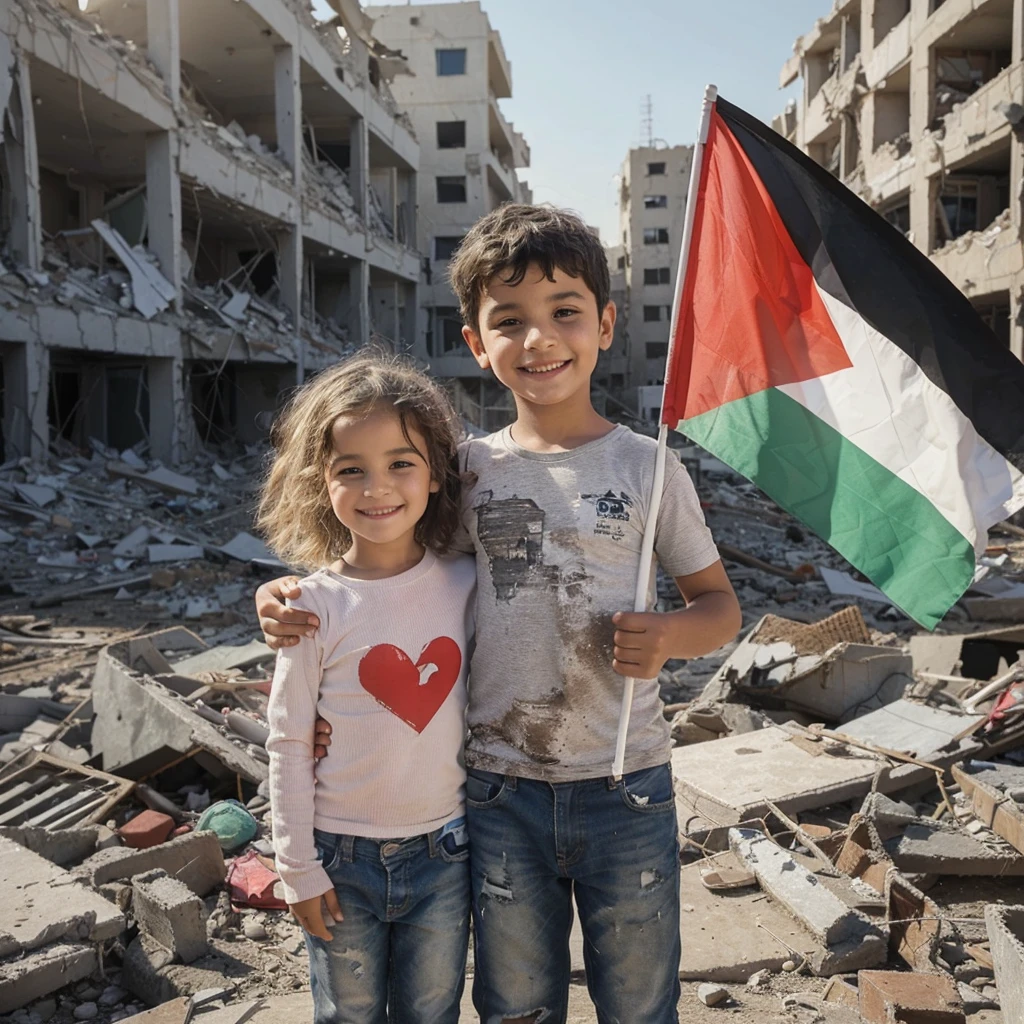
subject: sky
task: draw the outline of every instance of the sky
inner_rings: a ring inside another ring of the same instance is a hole
[[[519,172],[532,188],[535,202],[549,202],[578,210],[590,224],[598,226],[605,244],[613,244],[618,234],[617,175],[629,148],[641,142],[642,107],[650,95],[654,137],[670,145],[694,143],[704,86],[712,82],[727,99],[770,124],[799,86],[778,90],[779,72],[792,52],[792,43],[831,9],[831,0],[526,0],[480,0],[493,28],[499,30],[512,71],[512,98],[499,101],[505,115],[525,137],[531,149],[531,167]],[[364,0],[372,17],[373,0]]]

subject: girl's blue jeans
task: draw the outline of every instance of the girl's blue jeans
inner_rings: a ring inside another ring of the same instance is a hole
[[[457,1024],[466,966],[470,913],[469,849],[463,837],[449,832],[442,840],[440,831],[406,839],[380,840],[314,831],[318,854],[336,890],[344,921],[333,924],[331,942],[306,934],[316,1024]]]

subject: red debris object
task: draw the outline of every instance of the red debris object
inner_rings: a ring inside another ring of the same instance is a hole
[[[227,881],[233,904],[263,909],[287,909],[287,903],[274,894],[274,887],[280,880],[279,875],[268,867],[256,851],[251,851],[235,859],[228,870]]]
[[[174,820],[166,814],[147,809],[131,819],[118,830],[125,845],[137,849],[147,849],[163,843],[170,835],[175,826]]]
[[[193,831],[192,824],[186,823],[176,827],[171,834],[171,838],[175,838],[189,833]]]

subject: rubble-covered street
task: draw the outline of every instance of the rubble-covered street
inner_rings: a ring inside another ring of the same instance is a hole
[[[1024,1020],[1024,671],[1019,608],[1024,599],[1024,532],[1009,524],[994,533],[974,588],[932,636],[921,632],[817,540],[720,463],[693,448],[683,452],[744,608],[745,630],[737,644],[662,674],[662,688],[676,746],[673,755],[682,855],[684,1019],[813,1022],[917,1020],[1005,1024]],[[14,461],[0,469],[0,538],[6,568],[0,605],[0,840],[4,866],[0,912],[0,1012],[17,1024],[82,1020],[220,1024],[307,1020],[310,1006],[303,940],[278,894],[266,791],[265,710],[273,659],[254,622],[252,595],[259,583],[282,570],[248,528],[263,453],[253,448],[206,455],[176,469],[95,443],[90,458],[69,450],[40,468]],[[574,1021],[591,1021],[579,934],[574,939]]]

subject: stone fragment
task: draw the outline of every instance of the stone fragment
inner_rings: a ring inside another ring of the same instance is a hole
[[[703,983],[698,986],[697,991],[697,998],[705,1005],[711,1007],[718,1006],[728,1001],[730,997],[728,990],[724,987],[708,983]]]
[[[166,874],[163,870],[158,869],[146,874],[133,876],[132,912],[141,930],[154,938],[183,963],[190,963],[208,951],[204,906],[201,900],[184,884]]]

